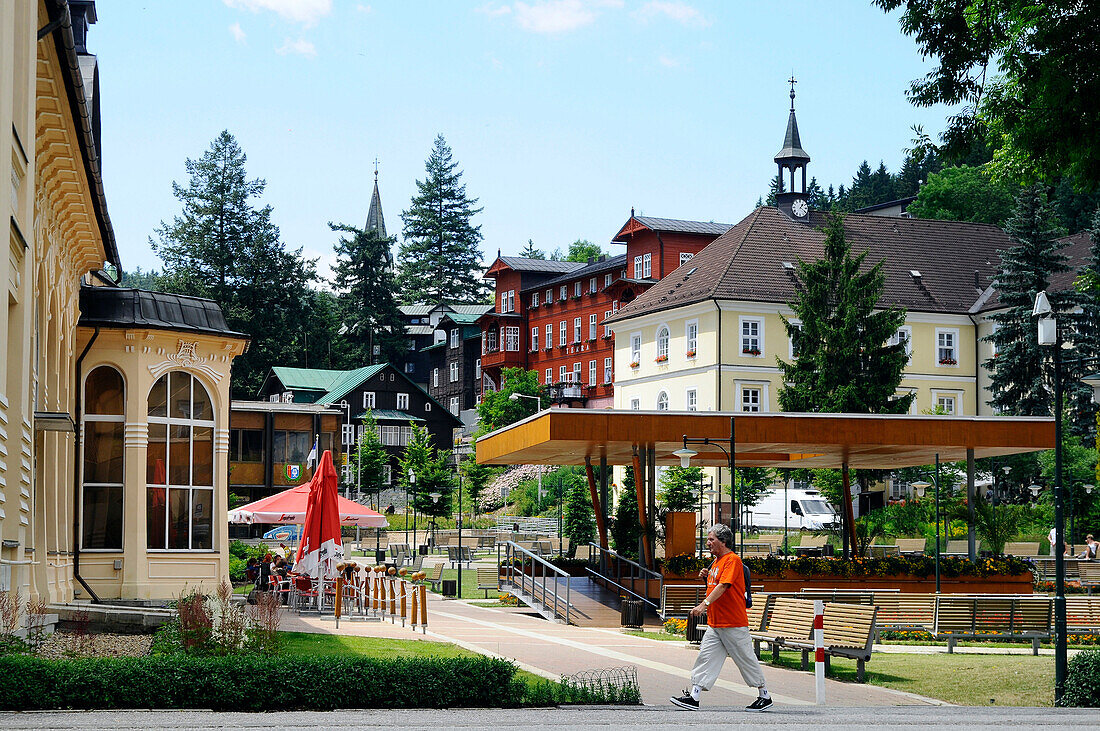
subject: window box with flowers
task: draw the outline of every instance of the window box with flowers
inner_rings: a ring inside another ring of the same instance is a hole
[[[552,345],[548,345],[543,349],[546,351],[551,351],[553,350],[553,346]]]
[[[613,336],[612,334],[606,334],[602,336],[603,341],[604,340],[610,340],[614,337]]]
[[[592,337],[590,338],[588,338],[588,342],[591,343],[595,343],[597,339],[598,338]]]
[[[633,369],[638,369],[640,366],[640,362],[635,360],[630,363],[630,367]]]
[[[953,366],[957,365],[957,360],[953,358],[944,358],[939,360],[939,365]]]
[[[761,356],[761,351],[757,348],[743,348],[742,352],[744,355],[757,356]]]
[[[668,356],[666,355],[656,356],[655,361],[657,363],[664,363],[668,361]]]
[[[695,358],[697,353],[695,349],[691,349],[686,351],[686,357],[690,359],[691,359]]]

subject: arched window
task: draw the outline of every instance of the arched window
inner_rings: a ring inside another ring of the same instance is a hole
[[[173,371],[161,377],[152,388],[148,400],[147,501],[147,536],[149,549],[185,550],[211,550],[213,545],[214,477],[214,457],[213,444],[214,418],[211,400],[203,385],[188,373]]]
[[[662,362],[667,361],[669,352],[669,330],[666,326],[662,326],[657,330],[656,345],[657,362]]]
[[[81,547],[86,550],[121,550],[123,529],[124,442],[125,414],[125,391],[122,375],[111,366],[100,366],[90,372],[85,381],[82,434],[83,438],[83,466],[81,520]]]
[[[669,410],[669,398],[667,392],[661,391],[658,395],[656,405],[657,410],[665,411]]]

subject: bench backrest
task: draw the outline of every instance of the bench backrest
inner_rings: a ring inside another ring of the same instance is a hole
[[[798,592],[797,599],[807,599],[811,601],[818,599],[829,602],[870,605],[874,604],[874,594],[870,591],[866,591],[826,589],[805,589]]]
[[[499,570],[496,566],[481,566],[477,568],[477,576],[478,588],[498,588]]]
[[[1014,556],[1035,556],[1039,555],[1040,542],[1006,542],[1004,548],[1004,554]]]
[[[877,625],[882,629],[924,628],[930,632],[934,627],[935,617],[935,595],[922,593],[909,593],[875,592],[873,601],[879,610],[876,616]]]
[[[669,616],[686,615],[689,611],[700,603],[706,595],[706,586],[702,584],[681,585],[665,584],[662,588],[662,616]]]
[[[1081,561],[1077,566],[1082,586],[1100,586],[1100,561]]]
[[[901,552],[912,553],[925,551],[926,539],[922,538],[898,538],[893,541],[898,547]]]
[[[1072,629],[1083,630],[1090,630],[1094,633],[1100,633],[1100,597],[1082,596],[1066,596],[1067,626]]]
[[[827,543],[828,537],[827,535],[819,535],[817,536],[803,535],[800,540],[799,547],[819,548],[824,546]]]
[[[444,565],[441,563],[435,566],[428,575],[428,579],[431,581],[437,581],[441,580]]]
[[[1027,633],[1050,634],[1052,622],[1052,611],[1053,603],[1049,597],[1035,596],[1037,597],[1017,597],[1014,602],[1012,629],[1013,633]]]
[[[748,629],[751,631],[759,631],[763,626],[764,620],[767,615],[770,604],[774,603],[774,598],[766,594],[754,594],[752,598],[753,605],[747,609],[748,623]]]
[[[767,614],[764,631],[771,636],[780,636],[787,639],[798,640],[808,639],[813,626],[814,612],[814,602],[809,600],[797,599],[786,597],[776,597],[774,602]]]
[[[946,547],[941,552],[951,554],[968,554],[969,550],[968,541],[960,539],[961,540],[948,540]],[[980,542],[976,540],[975,543],[975,551],[977,552],[980,546]]]
[[[780,534],[769,534],[767,535],[760,535],[755,538],[750,540],[761,543],[768,543],[775,547],[782,546],[784,536]]]
[[[874,606],[866,606],[842,603],[826,603],[824,607],[823,624],[823,639],[825,647],[839,647],[863,650],[869,654],[873,645],[875,624],[878,608]]]
[[[774,550],[774,546],[770,543],[756,541],[758,542],[746,542],[739,547],[742,556],[763,555],[771,554]]]
[[[874,545],[870,546],[870,556],[874,558],[882,558],[888,556],[896,556],[900,555],[900,547],[896,545],[883,544],[885,545]]]

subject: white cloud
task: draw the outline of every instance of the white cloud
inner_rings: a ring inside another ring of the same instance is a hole
[[[529,3],[518,0],[510,5],[489,3],[480,7],[477,11],[492,17],[511,15],[522,29],[539,34],[556,34],[570,32],[594,23],[604,8],[621,8],[623,4],[622,0],[535,0]]]
[[[286,38],[281,46],[276,49],[276,52],[282,55],[296,54],[306,57],[316,57],[316,50],[313,43],[304,39],[293,40]]]
[[[661,19],[671,20],[690,27],[705,27],[710,24],[698,9],[686,3],[675,0],[650,0],[634,13],[635,17],[644,22]]]
[[[367,14],[371,13],[373,10],[372,6],[368,4],[363,4],[361,3],[356,6],[356,11]]]
[[[229,30],[238,44],[244,44],[246,40],[246,35],[239,23],[233,23],[229,28]]]
[[[331,10],[332,0],[222,0],[228,7],[245,9],[255,13],[262,11],[270,11],[287,20],[308,26],[312,26],[321,18],[329,14]]]
[[[681,61],[672,57],[662,54],[657,59],[659,64],[667,68],[678,68],[684,65]]]

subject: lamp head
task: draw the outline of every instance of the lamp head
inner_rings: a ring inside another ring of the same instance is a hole
[[[520,396],[518,393],[514,392],[509,395],[509,400],[516,401],[520,400]]]
[[[1047,296],[1045,290],[1037,293],[1034,303],[1033,312],[1033,317],[1045,316],[1050,314],[1052,310]]]
[[[690,467],[690,459],[698,454],[696,451],[684,446],[682,449],[674,451],[672,455],[679,456],[681,467],[686,468]]]
[[[921,480],[910,483],[912,488],[913,488],[919,498],[924,496],[926,489],[931,486],[931,483]]]
[[[1042,491],[1043,487],[1037,484],[1033,484],[1028,486],[1033,498],[1038,496],[1038,494]]]
[[[1086,493],[1087,494],[1091,494],[1095,486],[1091,484],[1084,484],[1082,486]]]
[[[437,492],[433,492],[428,495],[432,498],[432,499],[434,503],[437,503],[442,494]]]
[[[415,484],[416,478],[415,474],[412,468],[410,467],[407,472],[408,479],[410,484]]]
[[[1010,465],[1006,465],[1001,468],[1003,471],[1006,477],[1008,476],[1011,470],[1011,466]]]

